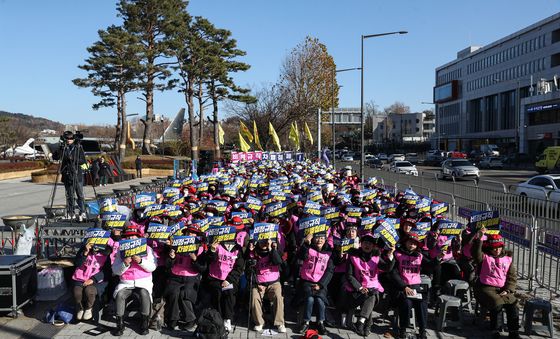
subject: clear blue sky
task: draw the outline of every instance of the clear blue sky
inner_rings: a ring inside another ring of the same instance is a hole
[[[410,34],[372,39],[365,41],[365,102],[373,100],[382,108],[398,100],[418,111],[428,108],[422,101],[431,101],[435,68],[455,58],[456,52],[470,45],[485,45],[560,11],[560,0],[470,0],[466,1],[428,0],[192,0],[188,7],[192,14],[206,17],[219,27],[229,29],[247,55],[243,60],[252,66],[250,70],[235,77],[240,85],[257,86],[277,81],[281,62],[292,48],[309,35],[319,38],[327,47],[339,68],[358,67],[360,62],[360,35],[407,29]],[[87,57],[86,48],[97,40],[97,30],[121,22],[116,16],[116,0],[0,0],[0,109],[45,117],[65,123],[115,124],[115,109],[92,110],[91,106],[95,101],[89,90],[75,87],[70,80],[85,75],[77,67]],[[343,86],[340,92],[340,106],[345,107],[360,107],[360,82],[359,71],[338,74],[338,83]],[[171,116],[186,105],[181,95],[174,91],[155,96],[155,112]],[[133,95],[129,95],[128,112],[145,112],[144,104]]]

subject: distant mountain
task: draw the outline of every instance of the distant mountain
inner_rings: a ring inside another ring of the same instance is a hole
[[[5,117],[10,119],[9,125],[14,127],[17,126],[25,126],[28,131],[33,133],[38,133],[43,130],[48,129],[54,130],[60,132],[64,130],[64,125],[58,122],[54,121],[44,118],[40,117],[36,117],[20,113],[12,113],[0,110],[0,118]]]

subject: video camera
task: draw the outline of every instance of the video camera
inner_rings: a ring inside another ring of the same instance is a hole
[[[80,131],[70,132],[72,131],[65,131],[60,137],[60,142],[63,143],[70,139],[73,139],[75,143],[80,143],[83,139],[84,136],[82,132]]]

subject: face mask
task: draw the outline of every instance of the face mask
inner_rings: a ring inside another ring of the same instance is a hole
[[[349,170],[348,170],[346,171],[345,172],[345,176],[351,176],[352,174],[353,173]]]

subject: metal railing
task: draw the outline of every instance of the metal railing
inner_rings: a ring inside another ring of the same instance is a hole
[[[375,173],[384,186],[396,190],[413,189],[416,193],[424,195],[436,200],[449,203],[451,216],[454,220],[467,224],[469,211],[478,210],[495,210],[500,212],[501,232],[507,245],[507,249],[513,252],[513,259],[520,277],[529,281],[529,289],[532,289],[535,281],[550,291],[556,293],[560,291],[560,221],[556,218],[557,208],[548,201],[524,197],[514,194],[500,182],[490,181],[468,185],[461,183],[429,179],[419,173],[417,177],[388,172],[380,171]]]

